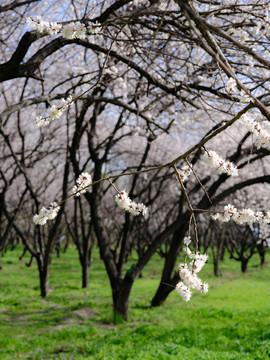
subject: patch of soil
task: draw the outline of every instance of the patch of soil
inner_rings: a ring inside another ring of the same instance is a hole
[[[88,307],[83,307],[83,308],[70,312],[67,316],[63,318],[63,319],[60,323],[53,327],[53,330],[59,330],[70,325],[81,324],[82,324],[88,320],[88,319],[93,317],[94,315],[92,308]]]

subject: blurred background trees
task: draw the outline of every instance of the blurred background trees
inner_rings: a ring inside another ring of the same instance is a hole
[[[241,262],[242,271],[246,270],[249,258],[257,251],[264,257],[266,235],[259,237],[259,230],[227,224],[221,226],[209,223],[209,214],[201,210],[222,209],[224,204],[231,202],[238,207],[252,206],[259,210],[267,210],[269,186],[269,150],[254,147],[252,136],[238,121],[205,144],[237,165],[240,176],[235,179],[210,169],[202,160],[202,148],[195,145],[234,118],[248,112],[255,118],[269,120],[269,43],[268,1],[247,1],[243,3],[232,1],[109,1],[63,1],[60,5],[52,1],[30,0],[17,2],[4,1],[0,8],[1,25],[0,46],[1,55],[0,76],[1,85],[0,124],[1,169],[0,174],[0,219],[1,233],[0,248],[3,252],[9,243],[21,242],[37,261],[40,277],[41,295],[46,296],[49,288],[48,277],[52,251],[65,235],[66,245],[72,241],[76,245],[82,269],[82,287],[88,286],[92,246],[98,246],[109,277],[115,313],[128,319],[128,299],[133,284],[153,254],[158,253],[162,257],[161,281],[151,303],[155,306],[162,303],[179,280],[176,261],[182,248],[182,239],[188,233],[190,213],[173,170],[169,167],[142,173],[137,173],[166,163],[194,148],[177,162],[179,169],[188,162],[196,169],[186,186],[193,208],[197,209],[201,246],[213,252],[215,263],[215,274],[219,275],[218,264],[226,246],[231,257]],[[135,217],[116,207],[114,200],[115,191],[109,182],[100,182],[79,198],[75,197],[63,204],[57,219],[43,227],[35,226],[32,221],[33,215],[53,201],[60,201],[71,193],[76,180],[83,171],[89,172],[95,181],[110,175],[135,174],[114,179],[114,184],[120,191],[125,189],[134,201],[146,204],[150,210],[149,217]],[[25,23],[27,16],[41,15],[44,20],[57,22],[78,21],[87,24],[101,23],[101,31],[84,39],[68,40],[58,35],[52,36],[32,31]],[[70,95],[80,96],[63,117],[42,128],[35,127],[35,116],[46,116],[49,107]],[[136,251],[138,261],[130,267],[126,266],[129,256]],[[240,82],[233,90],[228,85],[229,77],[237,77]],[[253,102],[246,96],[247,92],[253,96]]]

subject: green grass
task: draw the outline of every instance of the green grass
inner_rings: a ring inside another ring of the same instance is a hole
[[[201,273],[201,278],[210,284],[209,294],[203,295],[194,292],[190,302],[184,303],[175,292],[171,293],[165,304],[158,308],[149,308],[150,301],[158,285],[163,264],[159,257],[155,256],[143,272],[143,278],[136,280],[130,298],[130,321],[117,326],[113,324],[111,293],[104,267],[95,250],[90,277],[90,289],[81,289],[81,272],[75,248],[69,248],[67,254],[62,254],[60,259],[54,257],[50,269],[50,292],[46,300],[39,297],[39,283],[36,263],[30,268],[25,267],[26,260],[17,261],[22,250],[8,251],[2,259],[3,270],[0,271],[0,360],[29,359],[100,359],[104,360],[115,359],[157,359],[183,360],[198,359],[237,360],[270,359],[270,268],[258,269],[259,259],[254,255],[247,274],[240,274],[240,264],[227,258],[221,265],[223,276],[217,279],[212,275],[213,267],[210,260]],[[129,266],[136,260],[131,258]]]

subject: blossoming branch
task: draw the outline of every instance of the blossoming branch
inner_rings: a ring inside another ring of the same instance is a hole
[[[45,225],[47,221],[47,220],[51,220],[55,218],[57,216],[60,209],[60,207],[56,202],[52,202],[54,203],[51,203],[49,208],[47,209],[44,207],[42,207],[42,208],[38,214],[34,215],[33,220],[33,222],[37,225]]]
[[[270,211],[267,211],[264,215],[264,213],[260,211],[256,212],[249,208],[241,209],[243,210],[238,211],[236,207],[230,204],[224,206],[224,210],[221,214],[221,212],[217,212],[211,216],[213,220],[217,220],[223,222],[228,222],[231,220],[238,224],[242,224],[247,223],[251,224],[255,222],[263,223],[268,224],[270,223]]]
[[[190,289],[194,289],[199,291],[202,293],[208,293],[208,284],[202,282],[200,278],[196,275],[202,268],[205,264],[208,258],[207,254],[200,254],[199,252],[195,253],[190,250],[189,247],[191,240],[190,236],[184,238],[184,243],[186,246],[186,255],[192,260],[188,265],[186,262],[180,263],[179,268],[179,274],[181,281],[176,285],[176,289],[177,293],[181,296],[184,301],[189,301],[192,293]]]
[[[88,187],[90,186],[92,182],[92,178],[90,174],[88,172],[84,172],[80,174],[80,176],[76,180],[76,184],[78,184],[73,187],[73,194],[77,196],[79,196],[87,191]]]
[[[70,40],[75,39],[82,39],[82,40],[86,39],[87,35],[96,34],[101,30],[101,25],[97,23],[95,24],[90,24],[87,28],[84,23],[79,22],[71,23],[64,25],[54,22],[49,22],[42,20],[40,16],[35,17],[37,18],[28,17],[26,21],[29,26],[34,30],[44,34],[53,35],[59,34],[66,39]]]
[[[205,151],[204,155],[203,160],[211,166],[217,169],[222,173],[226,173],[230,176],[234,177],[238,176],[238,170],[234,163],[227,161],[223,159],[214,151]]]
[[[243,116],[242,114],[241,120],[242,124],[246,127],[248,131],[254,134],[256,138],[255,145],[258,149],[262,147],[263,148],[267,148],[265,149],[270,150],[270,128],[269,123],[270,122],[266,121],[259,122],[251,118],[248,114],[244,114]]]
[[[148,208],[142,203],[136,203],[131,200],[126,192],[127,191],[122,191],[115,196],[115,200],[118,206],[135,216],[142,215],[146,215],[148,212]]]
[[[40,116],[36,117],[35,122],[37,126],[37,127],[46,126],[50,124],[50,122],[61,117],[70,105],[74,101],[71,95],[66,99],[62,98],[61,101],[61,105],[63,106],[58,107],[55,105],[52,106],[49,111],[49,115],[46,117],[42,117]]]

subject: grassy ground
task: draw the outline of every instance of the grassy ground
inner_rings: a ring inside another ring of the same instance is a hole
[[[39,285],[36,267],[26,268],[23,261],[17,261],[22,249],[7,252],[2,260],[3,270],[0,271],[0,360],[29,359],[103,359],[137,359],[173,360],[208,359],[229,360],[270,359],[270,266],[263,269],[256,268],[260,260],[256,257],[252,260],[247,274],[240,274],[240,264],[226,258],[222,266],[223,277],[217,279],[212,274],[211,260],[202,271],[201,278],[210,283],[210,291],[207,295],[195,294],[189,303],[184,303],[175,292],[171,293],[166,303],[161,308],[148,308],[149,303],[158,285],[163,262],[156,256],[143,273],[143,278],[136,281],[130,298],[130,321],[116,326],[112,323],[112,310],[111,295],[107,277],[97,254],[94,256],[90,279],[89,289],[81,289],[81,276],[76,250],[71,247],[60,259],[54,258],[51,267],[50,285],[51,291],[46,300],[39,298]]]

